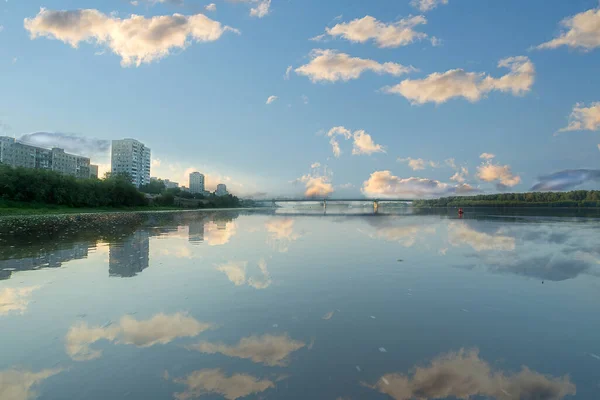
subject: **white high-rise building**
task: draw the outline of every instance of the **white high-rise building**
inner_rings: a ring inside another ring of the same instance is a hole
[[[224,196],[228,194],[226,185],[224,184],[218,184],[216,190],[215,194],[218,196]]]
[[[55,148],[49,149],[21,142],[14,138],[1,136],[0,139],[0,163],[14,167],[20,167],[36,169],[43,169],[55,171],[65,175],[69,175],[79,178],[91,178],[93,170],[97,176],[97,166],[90,164],[90,158],[66,153],[64,149],[53,147]]]
[[[151,150],[142,143],[134,139],[112,140],[111,167],[111,174],[127,173],[131,178],[133,184],[137,187],[150,183],[151,155]]]
[[[189,175],[189,187],[190,193],[195,194],[203,194],[205,190],[205,176],[202,174],[198,172],[194,172]]]

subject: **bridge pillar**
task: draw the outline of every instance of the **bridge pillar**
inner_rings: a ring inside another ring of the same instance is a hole
[[[378,201],[376,200],[374,200],[373,205],[374,213],[377,213],[378,211],[378,206],[379,208]]]

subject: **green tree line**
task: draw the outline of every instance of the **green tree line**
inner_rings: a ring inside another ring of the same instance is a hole
[[[438,199],[426,200],[419,200],[412,203],[417,207],[536,207],[600,207],[600,191],[593,191],[579,190],[568,192],[541,192],[519,193],[508,193],[488,195],[482,195],[463,197],[447,197]]]
[[[7,201],[48,204],[72,207],[131,207],[148,205],[145,195],[137,190],[126,175],[109,176],[104,179],[78,179],[72,176],[64,175],[51,170],[18,168],[14,168],[4,165],[0,165],[0,199]]]
[[[11,207],[20,207],[27,204],[64,206],[81,208],[122,207],[141,207],[155,205],[159,206],[207,208],[231,208],[240,206],[240,200],[233,195],[219,196],[212,194],[208,196],[194,195],[182,191],[178,188],[166,190],[163,181],[155,181],[138,189],[132,184],[129,176],[125,174],[113,175],[108,174],[102,179],[93,178],[87,179],[79,179],[53,171],[40,169],[15,168],[0,164],[0,206]],[[152,194],[154,198],[150,202],[144,193]],[[203,200],[194,202],[185,202],[180,199]]]

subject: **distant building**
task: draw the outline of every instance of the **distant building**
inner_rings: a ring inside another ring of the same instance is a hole
[[[47,149],[18,141],[14,138],[4,136],[0,138],[0,163],[16,167],[52,170],[66,175],[70,175],[79,178],[89,178],[91,174],[90,158],[66,153],[64,149],[58,148]]]
[[[177,182],[173,182],[167,179],[166,178],[163,182],[165,186],[166,189],[172,189],[179,188],[179,183]]]
[[[90,178],[99,178],[98,173],[98,165],[96,165],[90,164]]]
[[[228,194],[226,185],[224,184],[218,184],[216,189],[215,194],[218,196],[224,196]]]
[[[189,189],[192,194],[200,194],[204,192],[205,190],[205,176],[202,174],[198,172],[194,172],[189,175]]]
[[[142,143],[134,139],[112,140],[111,167],[112,174],[118,174],[125,173],[129,175],[133,184],[137,187],[150,183],[151,155],[151,150]]]

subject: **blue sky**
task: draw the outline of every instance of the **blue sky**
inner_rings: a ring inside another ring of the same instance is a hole
[[[101,165],[109,162],[105,146],[95,147],[96,142],[133,136],[152,148],[154,163],[152,175],[184,182],[187,171],[198,170],[207,174],[210,186],[222,180],[237,194],[361,196],[388,197],[423,197],[505,190],[525,192],[547,175],[547,189],[597,188],[600,165],[600,79],[600,14],[598,0],[514,0],[492,1],[466,0],[431,1],[435,9],[406,0],[271,0],[155,1],[140,0],[137,6],[123,0],[52,0],[19,2],[11,0],[0,2],[0,115],[3,133],[16,137],[37,132],[56,133],[56,143],[68,149],[75,136],[90,139],[89,156]],[[153,17],[173,18],[174,13],[189,17],[161,30],[146,23]],[[166,47],[162,55],[156,52],[161,43],[177,43],[176,35],[187,35],[187,45]],[[337,140],[342,153],[335,157],[330,140]],[[561,26],[562,19],[575,17],[569,26]],[[357,76],[347,76],[349,63]],[[484,153],[493,154],[494,158],[479,158]],[[216,10],[204,9],[214,1]],[[141,16],[133,24],[132,13]],[[278,97],[267,105],[269,96]]]

